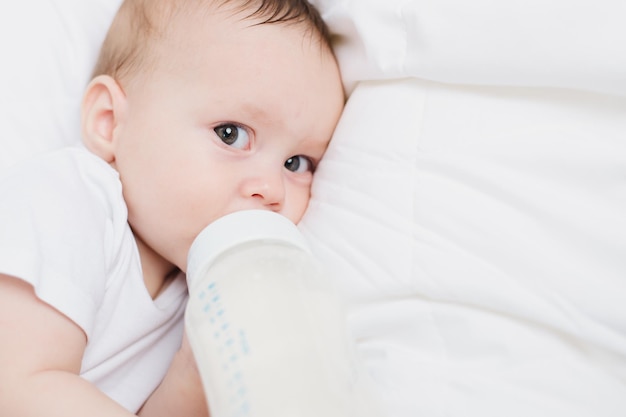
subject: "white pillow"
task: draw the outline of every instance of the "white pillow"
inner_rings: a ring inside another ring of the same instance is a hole
[[[472,1],[458,0],[313,0],[324,12],[324,16],[335,32],[345,38],[337,47],[344,78],[350,90],[357,81],[397,78],[412,76],[440,82],[464,84],[573,88],[615,94],[626,95],[626,54],[623,49],[626,42],[626,29],[623,23],[626,15],[626,3],[621,0],[476,0]]]
[[[80,106],[83,90],[88,81],[101,43],[112,18],[122,0],[29,0],[25,1],[5,1],[0,4],[0,49],[3,55],[3,63],[0,67],[0,129],[2,133],[0,159],[0,170],[19,162],[38,152],[80,141]]]
[[[316,177],[311,204],[301,226],[323,264],[335,278],[350,307],[350,323],[364,361],[375,382],[387,417],[584,416],[623,416],[626,409],[626,129],[626,97],[597,92],[625,93],[626,27],[620,22],[626,7],[623,2],[603,0],[594,4],[577,1],[484,1],[319,0],[333,31],[345,35],[337,53],[351,98]]]

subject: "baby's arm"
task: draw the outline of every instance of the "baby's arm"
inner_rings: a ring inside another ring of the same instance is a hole
[[[31,416],[54,417],[130,417],[134,415],[101,392],[93,385],[79,376],[82,359],[86,344],[86,335],[73,321],[36,297],[31,285],[12,277],[0,274],[0,415],[15,417]],[[181,402],[176,395],[183,395],[184,386],[179,386],[175,377],[186,375],[183,360],[187,355],[179,353],[162,385],[144,407],[142,417],[162,416],[150,412],[156,408],[148,407],[152,401],[161,406],[163,411],[169,411],[168,417],[177,417],[183,415],[191,417],[203,416],[207,414],[193,414],[187,410],[195,404],[183,404],[180,409]],[[196,398],[196,403],[204,403]]]
[[[86,337],[83,331],[71,320],[36,297],[31,285],[15,278],[0,274],[0,380],[0,415],[16,417],[28,416],[63,417],[81,416],[100,417],[129,417],[133,415],[103,394],[90,383],[79,377],[81,361],[86,344]]]
[[[91,384],[78,376],[87,340],[83,331],[71,320],[35,296],[32,286],[18,279],[0,274],[0,378],[0,415],[16,417],[28,416],[65,417],[81,416],[100,417],[130,417],[132,414],[110,399]]]
[[[165,378],[146,403],[138,415],[144,417],[168,417],[175,416],[198,417],[208,417],[208,410],[200,378],[191,349],[185,336],[181,349],[176,354]]]

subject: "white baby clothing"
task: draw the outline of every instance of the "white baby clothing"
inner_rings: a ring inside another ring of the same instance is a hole
[[[0,272],[22,279],[34,286],[37,296],[67,316],[83,329],[88,339],[80,374],[130,411],[135,412],[160,382],[181,342],[183,328],[182,320],[187,297],[187,291],[184,274],[180,273],[155,300],[151,298],[144,284],[138,249],[127,220],[127,210],[122,194],[122,186],[116,171],[105,162],[81,147],[73,147],[50,152],[7,172],[0,179]]]

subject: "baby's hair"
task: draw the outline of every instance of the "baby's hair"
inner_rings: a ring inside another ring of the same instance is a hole
[[[110,27],[101,49],[92,77],[105,74],[119,80],[131,77],[139,71],[149,68],[151,56],[150,48],[154,41],[165,35],[168,28],[168,23],[181,14],[188,13],[209,13],[217,7],[230,7],[235,13],[243,13],[246,18],[254,19],[257,24],[292,24],[303,25],[313,38],[321,42],[322,47],[327,48],[332,52],[330,31],[321,17],[317,9],[306,0],[124,0]]]

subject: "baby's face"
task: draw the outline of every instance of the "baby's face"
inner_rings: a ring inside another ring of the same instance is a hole
[[[129,211],[129,222],[139,239],[168,261],[185,270],[187,253],[193,239],[206,225],[225,214],[244,209],[265,209],[279,212],[295,222],[300,220],[309,202],[313,167],[323,155],[342,110],[344,98],[338,69],[333,58],[297,26],[266,24],[252,26],[251,22],[222,12],[205,19],[203,24],[179,21],[172,32],[173,38],[159,44],[156,68],[124,87],[127,99],[126,115],[115,131],[116,145],[114,167],[119,171]]]

